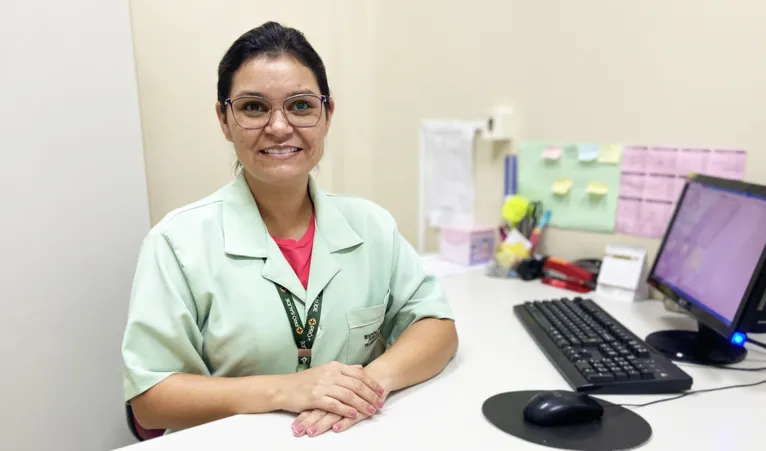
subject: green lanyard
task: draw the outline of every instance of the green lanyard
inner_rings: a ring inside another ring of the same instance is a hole
[[[319,324],[321,314],[322,292],[320,292],[307,314],[307,319],[306,324],[301,324],[300,318],[294,301],[290,292],[280,285],[276,285],[277,290],[281,299],[287,315],[290,322],[293,335],[298,351],[298,362],[297,371],[308,369],[311,364],[312,349]]]

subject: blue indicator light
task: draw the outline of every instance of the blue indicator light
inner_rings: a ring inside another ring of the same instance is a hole
[[[732,335],[730,340],[732,344],[739,346],[743,346],[746,342],[747,338],[745,334],[740,332],[736,332]]]

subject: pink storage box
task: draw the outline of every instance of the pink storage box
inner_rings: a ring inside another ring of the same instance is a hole
[[[471,226],[457,226],[453,227],[442,227],[440,235],[440,259],[466,266],[469,266],[488,263],[492,259],[494,251],[496,231],[493,227]]]

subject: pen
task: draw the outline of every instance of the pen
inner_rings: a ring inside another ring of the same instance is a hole
[[[550,210],[544,212],[539,222],[532,232],[530,238],[531,247],[531,251],[534,251],[539,241],[542,231],[542,229],[546,226],[548,221],[550,220],[551,212]]]

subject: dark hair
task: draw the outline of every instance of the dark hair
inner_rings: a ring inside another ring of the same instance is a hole
[[[275,22],[268,22],[246,32],[233,43],[220,61],[218,69],[217,98],[221,105],[221,111],[225,112],[226,106],[225,102],[230,94],[234,74],[246,61],[259,56],[274,58],[284,55],[290,55],[313,72],[322,95],[329,97],[330,93],[325,67],[321,58],[308,41],[302,32],[293,28],[285,27]]]

